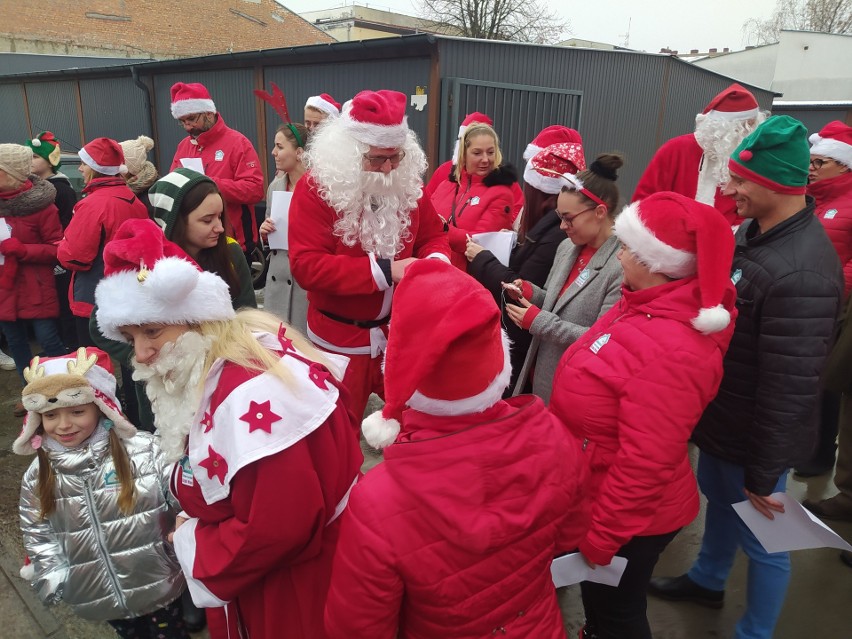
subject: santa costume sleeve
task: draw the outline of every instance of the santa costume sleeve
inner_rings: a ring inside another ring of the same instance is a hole
[[[414,245],[413,256],[417,258],[438,258],[448,262],[450,250],[446,234],[443,230],[443,225],[432,204],[428,197],[422,196],[419,201],[417,209],[418,221],[418,229]]]
[[[670,147],[670,140],[659,148],[650,161],[638,183],[631,201],[641,200],[657,192],[673,190],[674,177],[672,173],[675,169],[672,165],[673,153]]]

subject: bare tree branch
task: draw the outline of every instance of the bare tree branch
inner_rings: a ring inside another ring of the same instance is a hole
[[[557,12],[546,5],[543,0],[419,0],[419,14],[430,29],[444,34],[486,39],[540,43],[554,43],[564,38],[570,31],[568,22],[560,18]]]
[[[852,34],[852,0],[778,0],[775,10],[770,18],[766,20],[751,19],[744,23],[743,30],[751,41],[752,37],[757,45],[777,42],[781,29],[791,29],[841,34]]]

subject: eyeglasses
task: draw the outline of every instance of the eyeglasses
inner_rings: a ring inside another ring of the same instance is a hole
[[[810,166],[817,170],[821,169],[825,164],[830,162],[834,162],[835,160],[829,158],[825,159],[818,158],[814,158],[810,160]]]
[[[388,156],[374,156],[367,154],[362,155],[363,159],[367,161],[372,169],[379,169],[383,167],[386,162],[390,162],[391,166],[394,167],[398,166],[405,156],[405,152],[403,150],[399,150],[396,154]]]
[[[203,113],[198,113],[196,114],[191,114],[184,117],[178,119],[179,124],[184,127],[189,126],[195,126],[199,121],[205,114]]]
[[[561,213],[557,210],[557,214],[562,223],[565,223],[568,227],[572,229],[574,220],[586,212],[593,210],[598,207],[594,207],[589,207],[573,215],[569,215],[568,213]]]

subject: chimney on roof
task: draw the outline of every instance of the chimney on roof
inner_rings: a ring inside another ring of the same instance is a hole
[[[756,47],[753,45],[748,45],[744,48],[747,50],[750,50]]]
[[[731,51],[730,50],[728,47],[724,47],[723,49],[723,53],[727,53]]]
[[[690,51],[690,55],[698,55],[699,51],[698,49],[693,49]]]
[[[709,54],[716,54],[718,51],[718,49],[716,48],[710,48],[709,50]]]

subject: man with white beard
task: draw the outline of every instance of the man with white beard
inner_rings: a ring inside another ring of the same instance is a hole
[[[405,117],[406,95],[395,91],[362,91],[343,107],[342,116],[325,123],[313,136],[304,161],[309,170],[295,188],[290,210],[289,245],[292,277],[308,292],[307,334],[314,344],[327,351],[343,354],[351,358],[343,382],[350,394],[350,408],[358,419],[362,416],[371,391],[383,397],[382,355],[385,349],[394,285],[402,279],[406,267],[415,259],[436,258],[449,261],[449,245],[443,226],[427,197],[423,197],[422,178],[428,162]]]
[[[736,204],[732,198],[722,195],[721,189],[730,179],[728,160],[741,141],[766,119],[766,114],[760,111],[756,99],[744,86],[734,83],[714,97],[701,114],[697,114],[695,132],[672,138],[660,147],[648,165],[635,190],[632,201],[640,200],[658,191],[673,191],[714,207],[723,214],[732,227],[738,227],[742,220],[736,215]]]

